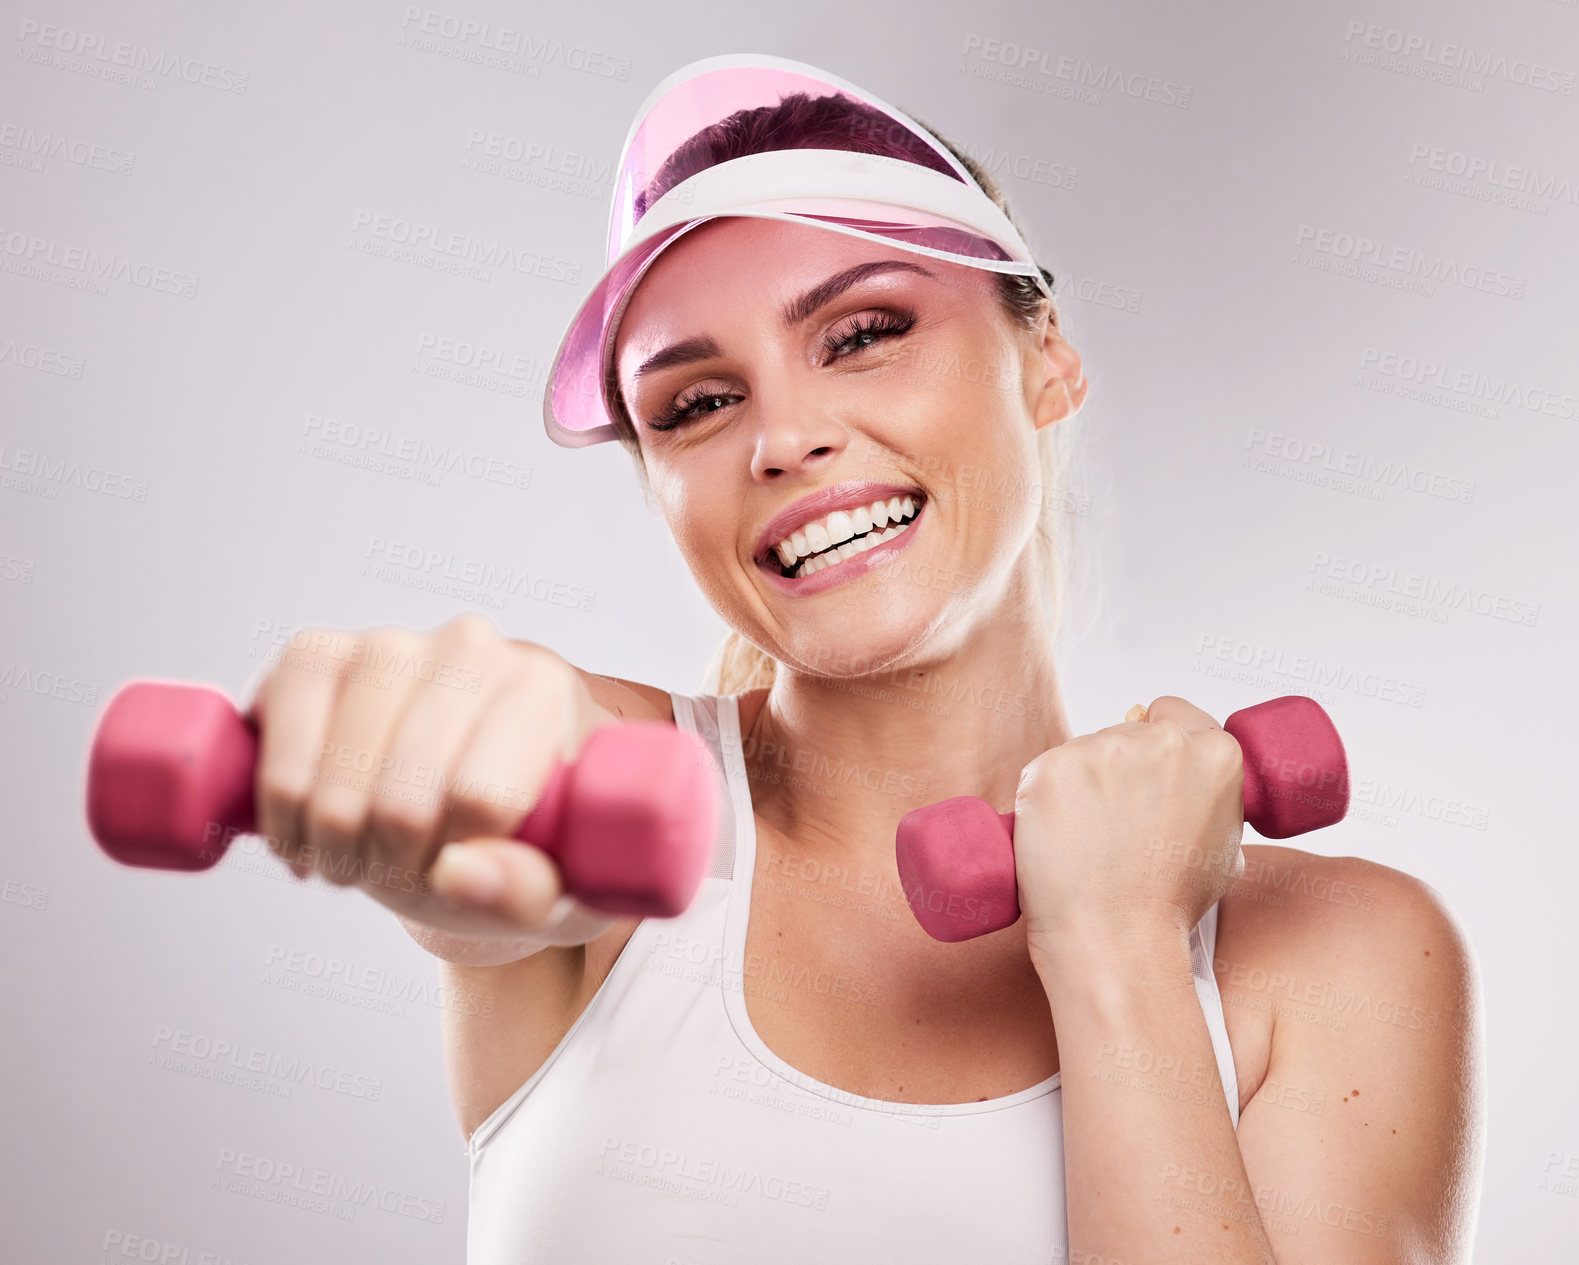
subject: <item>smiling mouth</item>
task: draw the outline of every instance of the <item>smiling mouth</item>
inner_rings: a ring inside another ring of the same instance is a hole
[[[891,520],[883,529],[874,528],[804,558],[797,558],[794,567],[785,568],[774,548],[758,564],[770,568],[783,578],[800,579],[874,548],[904,533],[916,521],[927,501],[926,495],[917,491],[909,494],[914,503],[914,512],[907,516],[902,515],[897,521]]]

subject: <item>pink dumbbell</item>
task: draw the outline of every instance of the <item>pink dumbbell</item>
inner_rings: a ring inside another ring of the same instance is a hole
[[[555,759],[540,799],[515,835],[549,853],[560,867],[567,889],[587,906],[608,913],[672,918],[687,909],[705,872],[714,838],[717,806],[711,755],[697,736],[660,722],[630,721],[594,729],[573,764]],[[255,722],[241,715],[224,694],[210,687],[163,681],[135,681],[118,690],[101,717],[93,740],[87,775],[87,814],[90,832],[108,856],[128,865],[198,872],[216,864],[236,834],[255,832],[254,785],[258,738]]]
[[[997,811],[978,797],[959,796],[906,813],[897,827],[896,852],[900,882],[921,927],[935,939],[948,942],[962,941],[1008,927],[1020,918],[1012,838],[1015,813]],[[1335,726],[1319,704],[1307,697],[1292,694],[1236,711],[1222,724],[1242,748],[1244,820],[1266,838],[1283,839],[1331,825],[1344,818],[1350,802],[1347,758]]]

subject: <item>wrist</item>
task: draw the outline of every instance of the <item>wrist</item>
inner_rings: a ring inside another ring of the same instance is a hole
[[[1163,919],[1139,925],[1118,926],[1088,922],[1069,923],[1053,931],[1031,931],[1029,956],[1045,988],[1064,992],[1074,983],[1096,981],[1146,987],[1170,987],[1193,976],[1189,931]]]

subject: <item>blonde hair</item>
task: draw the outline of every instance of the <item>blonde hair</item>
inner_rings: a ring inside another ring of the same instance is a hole
[[[1077,414],[1041,428],[1036,437],[1039,457],[1039,479],[1034,488],[1042,501],[1034,536],[1037,564],[1043,579],[1043,619],[1050,642],[1057,644],[1066,627],[1063,616],[1074,565],[1080,557],[1075,526],[1080,510],[1059,517],[1066,504],[1083,502],[1069,485],[1082,439]],[[699,689],[709,694],[728,695],[773,685],[778,661],[736,630],[730,630],[705,668]],[[1058,312],[1028,278],[995,273],[1011,306],[1027,324],[1039,318],[1043,303],[1049,304],[1052,323],[1062,328]],[[620,443],[635,459],[644,493],[651,506],[651,495],[639,443],[616,384],[612,383],[613,415]],[[1011,221],[1016,220],[1001,187],[985,169],[932,128],[920,123],[960,161]],[[1044,268],[1041,273],[1051,289],[1054,277]],[[1008,489],[1005,495],[1014,495],[1018,487]]]

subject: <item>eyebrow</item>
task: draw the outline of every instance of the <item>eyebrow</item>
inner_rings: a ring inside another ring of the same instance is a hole
[[[783,328],[789,330],[802,323],[859,282],[887,272],[906,271],[933,278],[935,274],[920,265],[896,259],[884,259],[857,264],[831,276],[784,305],[780,314]],[[632,376],[638,381],[643,375],[674,366],[722,356],[722,349],[713,337],[704,335],[683,340],[666,347],[644,361]]]

